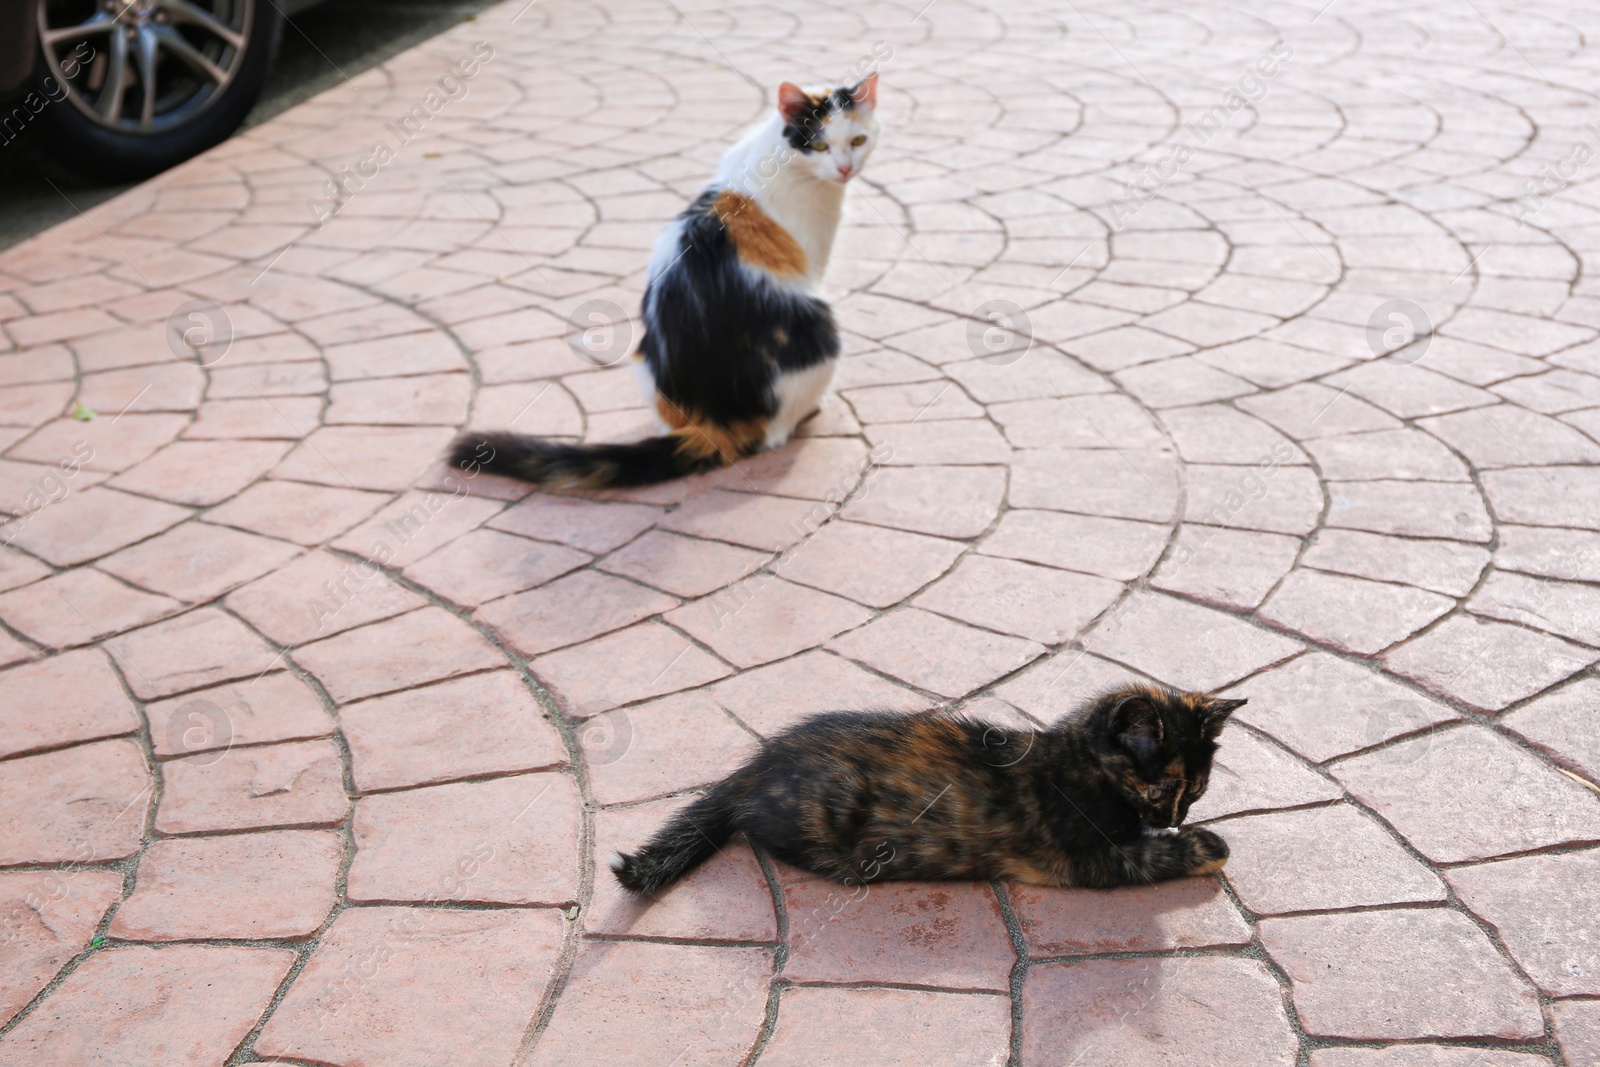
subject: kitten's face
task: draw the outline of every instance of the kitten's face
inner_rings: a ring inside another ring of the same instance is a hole
[[[1247,700],[1221,698],[1202,693],[1179,693],[1152,686],[1130,686],[1106,697],[1098,706],[1105,712],[1102,724],[1103,764],[1127,797],[1140,811],[1146,826],[1175,828],[1185,820],[1190,807],[1206,791],[1218,737],[1229,715]]]
[[[784,137],[796,154],[789,164],[822,181],[843,184],[860,171],[876,145],[879,131],[875,113],[877,76],[875,72],[853,87],[839,88],[823,87],[804,89],[787,82],[780,86],[778,108],[785,122]]]

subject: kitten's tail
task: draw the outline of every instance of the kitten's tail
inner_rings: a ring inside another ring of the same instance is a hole
[[[634,854],[615,853],[609,864],[618,880],[626,889],[638,894],[651,895],[672,884],[717,852],[733,833],[735,792],[730,783],[724,782],[677,814]]]
[[[595,488],[651,485],[722,466],[756,450],[758,441],[731,451],[721,448],[690,426],[672,433],[626,444],[567,444],[536,437],[501,432],[459,435],[450,448],[450,463],[458,468],[475,472],[481,470],[553,488]]]

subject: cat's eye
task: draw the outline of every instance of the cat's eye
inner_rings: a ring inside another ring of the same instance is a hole
[[[856,135],[851,141],[850,143],[852,147],[859,147],[865,143],[868,138],[864,135]]]
[[[820,140],[810,142],[809,148],[813,151],[819,152],[826,151],[828,147],[827,142]]]

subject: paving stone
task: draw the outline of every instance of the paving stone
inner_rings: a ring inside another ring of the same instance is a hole
[[[1188,821],[1192,823],[1245,812],[1264,811],[1308,805],[1340,798],[1342,792],[1337,785],[1306,767],[1285,750],[1245,729],[1236,727],[1224,731],[1215,757],[1207,791],[1191,808]]]
[[[771,948],[671,945],[657,943],[592,941],[584,943],[572,965],[562,998],[527,1062],[531,1065],[567,1064],[576,1062],[640,1065],[676,1055],[680,1064],[707,1067],[738,1061],[754,1048],[762,1029],[774,963]]]
[[[1231,854],[1224,874],[1244,905],[1258,915],[1279,915],[1287,913],[1445,900],[1445,889],[1439,878],[1409,855],[1380,825],[1347,803],[1249,816],[1229,820],[1216,827],[1228,838]]]
[[[1330,482],[1327,487],[1331,502],[1326,521],[1326,526],[1416,537],[1441,538],[1482,543],[1490,540],[1492,527],[1482,499],[1471,484],[1387,481]]]
[[[525,655],[532,656],[626,627],[677,606],[676,599],[628,581],[586,569],[538,588],[486,604],[476,615],[506,642]]]
[[[576,788],[567,775],[551,773],[452,783],[363,797],[356,805],[353,831],[356,853],[347,877],[346,898],[358,902],[561,904],[578,900],[579,801]]]
[[[322,420],[329,426],[343,424],[417,426],[422,425],[458,426],[465,419],[471,383],[466,374],[442,374],[392,378],[371,378],[349,382],[336,382],[328,389],[329,404]]]
[[[1560,761],[1575,767],[1592,780],[1600,780],[1600,734],[1593,729],[1595,709],[1600,706],[1600,681],[1586,678],[1540,698],[1504,717],[1502,723]]]
[[[471,911],[382,907],[349,909],[341,913],[254,1042],[258,1054],[324,1062],[449,1063],[472,1067],[495,1067],[510,1062],[552,976],[561,943],[562,921],[557,913],[545,910],[500,909]]]
[[[421,489],[406,493],[363,523],[336,539],[331,546],[391,568],[406,567],[479,526],[502,511],[503,503],[473,496],[463,482],[453,488],[447,485],[440,489]]]
[[[113,937],[143,941],[164,941],[209,938],[260,939],[274,938],[305,939],[318,931],[334,904],[334,884],[344,848],[341,834],[293,830],[206,838],[157,840],[141,857],[133,893],[121,904],[107,933]]]
[[[1023,560],[1121,580],[1130,580],[1143,576],[1160,557],[1171,533],[1166,527],[1150,523],[1032,510],[1010,509],[979,549],[983,554]]]
[[[1308,441],[1305,446],[1318,463],[1323,477],[1335,481],[1398,480],[1419,480],[1465,482],[1470,480],[1468,469],[1460,459],[1433,437],[1414,429],[1398,429],[1324,438]],[[1462,416],[1468,420],[1478,418],[1474,413]]]
[[[842,632],[858,626],[870,618],[872,613],[858,604],[762,573],[715,594],[669,612],[665,618],[738,667],[752,667],[814,647]]]
[[[98,566],[130,583],[191,603],[206,602],[284,565],[301,552],[298,546],[225,527],[201,523],[189,523],[101,560]]]
[[[338,751],[330,741],[316,740],[230,750],[222,759],[209,752],[163,762],[160,768],[164,786],[154,826],[164,835],[277,827],[329,827],[341,824],[349,811]]]
[[[1508,404],[1421,421],[1419,425],[1440,437],[1462,453],[1479,469],[1577,463],[1593,463],[1600,459],[1600,446],[1577,431],[1554,419]]]
[[[233,746],[331,736],[335,726],[316,693],[302,679],[285,671],[277,671],[236,683],[220,686],[149,704],[146,709],[152,746],[159,759],[210,752],[216,760]]]
[[[566,762],[567,752],[554,728],[543,720],[542,709],[521,678],[512,671],[496,671],[444,682],[353,704],[340,709],[339,729],[351,749],[352,779],[362,792],[553,767]]]
[[[1536,856],[1454,869],[1446,873],[1447,879],[1468,908],[1494,928],[1519,965],[1541,990],[1552,996],[1593,995],[1600,987],[1600,939],[1593,928],[1592,917],[1600,908],[1600,854],[1592,851]]]
[[[311,547],[322,544],[362,520],[385,501],[385,495],[335,486],[321,486],[282,481],[263,481],[251,486],[221,505],[206,512],[203,520],[235,527]]]
[[[769,558],[764,554],[716,542],[681,536],[653,529],[596,564],[601,570],[620,575],[681,597],[699,597],[713,592],[746,577],[764,565]]]
[[[1306,570],[1294,570],[1283,581],[1257,613],[1263,620],[1307,636],[1323,646],[1360,655],[1374,655],[1412,634],[1456,607],[1452,598],[1409,587]]]
[[[0,596],[0,617],[12,628],[45,647],[60,649],[89,643],[97,638],[128,630],[182,610],[182,605],[171,599],[132,588],[92,568],[84,567],[62,572]]]
[[[351,561],[323,550],[307,554],[228,595],[226,606],[276,642],[292,647],[414,610],[428,603],[423,597],[398,585],[369,561]]]
[[[1190,464],[1184,472],[1187,486],[1183,517],[1185,522],[1302,535],[1310,533],[1319,522],[1323,508],[1322,486],[1314,472],[1305,467],[1275,466],[1264,470],[1258,466],[1245,467]]]
[[[1173,518],[1178,502],[1178,484],[1175,457],[1160,451],[1062,449],[1023,452],[1013,463],[1008,499],[1015,507],[1057,510],[1105,517],[1167,522]]]
[[[676,631],[658,623],[648,622],[531,661],[529,667],[568,714],[590,715],[631,702],[705,684],[733,673],[727,665],[699,648]]]
[[[294,397],[235,399],[215,399],[204,402],[196,409],[194,420],[184,432],[181,439],[200,440],[260,439],[297,440],[320,425],[321,396],[298,396]]]
[[[273,468],[291,447],[288,443],[257,441],[218,441],[196,442],[179,440],[113,479],[116,488],[182,505],[206,506],[220,503],[229,499]]]
[[[1160,449],[1167,445],[1153,417],[1137,402],[1121,395],[1111,395],[1022,399],[993,404],[989,413],[1003,428],[1009,441],[1018,448],[1031,449],[1080,448],[1085,449],[1127,448]]]
[[[106,911],[122,896],[123,876],[119,871],[73,870],[0,873],[0,921],[6,926],[7,966],[0,974],[0,1025],[6,1024],[31,1001],[71,958],[87,948]]]
[[[1007,991],[1015,956],[993,888],[983,883],[884,882],[846,886],[817,878],[783,886],[791,949],[783,974],[800,983],[884,983],[950,990]]]
[[[624,890],[606,868],[613,852],[634,852],[678,810],[686,805],[681,797],[596,813],[593,848],[595,877],[593,894],[583,913],[583,925],[589,932],[632,937],[725,942],[776,942],[777,920],[767,879],[750,846],[735,838],[699,867],[655,897],[643,899]]]
[[[1570,842],[1600,841],[1600,798],[1524,749],[1478,725],[1439,730],[1336,764],[1331,770],[1353,795],[1376,810],[1421,853],[1442,864],[1478,860]]]
[[[437,460],[450,441],[452,431],[445,427],[330,426],[318,428],[297,445],[271,473],[271,477],[333,486],[380,491],[396,491],[406,488]]]
[[[1150,586],[1231,608],[1248,610],[1257,607],[1294,564],[1302,545],[1298,538],[1246,530],[1185,524],[1180,528],[1175,544],[1149,581]]]
[[[1122,584],[1018,562],[973,555],[963,560],[955,570],[918,596],[913,605],[981,626],[1053,645],[1066,642],[1122,594]]]
[[[758,733],[768,737],[810,715],[827,711],[856,708],[873,708],[911,712],[928,709],[930,700],[864,670],[849,661],[818,649],[792,658],[743,672],[714,686],[707,692],[716,702]]]
[[[1293,442],[1263,421],[1224,404],[1207,404],[1166,409],[1160,413],[1160,419],[1171,435],[1181,457],[1188,463],[1238,464],[1251,465],[1275,459],[1279,462],[1305,462],[1305,456]],[[1198,358],[1209,358],[1209,352]]]
[[[0,546],[0,590],[9,590],[33,583],[51,573],[51,568],[31,557],[8,547]]]
[[[795,500],[751,493],[734,493],[719,489],[690,496],[675,510],[661,518],[660,525],[664,528],[700,537],[725,541],[773,555],[804,540],[835,515],[836,508],[824,502]]]
[[[830,643],[829,649],[926,690],[950,697],[962,696],[1030,662],[1044,652],[1043,647],[1032,641],[1002,636],[957,623],[915,608],[900,608]]]
[[[858,522],[945,537],[966,538],[980,534],[993,523],[1005,494],[1006,475],[1003,467],[912,466],[875,468],[841,511],[842,517]]]
[[[105,644],[134,694],[141,699],[150,700],[235,679],[254,677],[278,666],[282,661],[261,639],[236,620],[212,608],[202,608],[183,615],[112,639]]]
[[[1490,557],[1489,552],[1479,546],[1456,541],[1394,537],[1351,530],[1327,529],[1319,533],[1316,541],[1304,552],[1303,563],[1308,567],[1382,581],[1401,583],[1455,597],[1463,596],[1471,591]]]
[[[341,704],[477,671],[505,665],[504,657],[474,629],[437,607],[425,607],[393,619],[364,626],[308,645],[296,651],[296,661],[319,680],[334,700]]]
[[[1299,1045],[1285,1015],[1280,987],[1260,961],[1239,958],[1198,957],[1125,959],[1041,964],[1030,968],[1022,992],[1022,1061],[1071,1063],[1071,1056],[1111,1067],[1128,1067],[1155,1062],[1187,1067],[1233,1062],[1285,1067],[1295,1062]]]
[[[778,1067],[801,1067],[828,1062],[846,1062],[862,1054],[862,1041],[871,1034],[873,1063],[886,1067],[908,1067],[933,1062],[970,1067],[998,1067],[1006,1062],[1009,1050],[1010,1006],[1003,997],[885,988],[796,987],[785,989],[780,998],[777,1025],[762,1053],[761,1063]]]
[[[1586,531],[1550,529],[1502,524],[1499,528],[1500,540],[1494,554],[1495,566],[1499,569],[1569,580],[1600,581],[1600,535]]]
[[[1547,1067],[1550,1061],[1542,1057],[1523,1053],[1471,1047],[1408,1044],[1392,1046],[1385,1049],[1343,1048],[1325,1048],[1311,1052],[1309,1067]]]
[[[539,493],[508,509],[488,523],[493,528],[541,540],[559,542],[590,553],[599,554],[615,550],[655,524],[662,515],[662,509],[636,504],[612,503]]]
[[[1532,469],[1527,468],[1483,472],[1483,488],[1499,521],[1538,526],[1561,526],[1600,531],[1600,486],[1593,477],[1593,468],[1577,466],[1557,466]]]
[[[672,696],[624,710],[613,710],[587,719],[573,734],[587,766],[593,794],[603,804],[623,803],[677,791],[721,779],[755,752],[755,742],[712,699],[699,693]]]
[[[0,825],[0,866],[43,863],[90,863],[125,858],[139,849],[152,784],[141,749],[131,740],[110,740],[0,762],[0,810],[6,814]]]
[[[1294,654],[1302,646],[1285,638],[1255,628],[1228,615],[1165,595],[1145,592],[1132,595],[1096,625],[1084,639],[1084,648],[1184,689],[1212,690]]]
[[[8,756],[42,750],[66,744],[133,733],[141,727],[140,716],[125,693],[106,656],[99,650],[80,650],[0,672],[0,688],[7,693],[4,731],[0,731],[0,755]]]
[[[777,559],[772,568],[786,580],[817,588],[878,608],[886,608],[902,601],[946,572],[965,548],[957,542],[837,520],[822,527],[813,537]]]
[[[1568,1063],[1593,1062],[1600,1053],[1600,1007],[1591,1001],[1568,1001],[1552,1005],[1551,1012],[1554,1023],[1556,1039]]]
[[[1565,641],[1511,625],[1467,616],[1454,616],[1418,638],[1386,654],[1383,662],[1390,671],[1412,680],[1432,693],[1484,711],[1496,711],[1555,684],[1594,662],[1600,655]]]
[[[281,948],[198,945],[160,947],[130,946],[107,949],[88,958],[38,1008],[0,1040],[0,1063],[63,1066],[91,1063],[223,1062],[256,1024],[295,961],[295,953]]]
[[[1297,441],[1381,430],[1397,429],[1401,424],[1392,417],[1366,402],[1319,383],[1300,383],[1275,392],[1244,397],[1236,401],[1237,406],[1267,422]]]
[[[1248,696],[1251,702],[1234,714],[1234,719],[1258,727],[1313,762],[1322,762],[1457,718],[1447,708],[1368,669],[1324,653],[1312,653],[1258,675],[1239,687],[1239,693]]]
[[[1241,946],[1250,943],[1252,931],[1215,878],[1186,878],[1151,885],[1131,886],[1112,890],[1047,888],[1018,884],[1007,886],[1029,956],[1035,958]]]
[[[865,433],[875,455],[886,455],[885,464],[900,466],[952,465],[986,465],[1009,462],[1012,457],[1012,448],[990,422],[973,419],[941,423],[904,423],[869,426]]]
[[[1476,614],[1518,623],[1591,645],[1600,644],[1600,591],[1589,585],[1533,578],[1518,574],[1495,571],[1489,575],[1467,603],[1467,607]]]
[[[1471,921],[1453,910],[1392,910],[1268,919],[1258,925],[1265,951],[1290,977],[1295,1008],[1308,1035],[1374,1040],[1433,1038],[1528,1039],[1543,1034],[1543,1022],[1536,997]]]
[[[192,513],[187,509],[95,485],[34,513],[6,540],[58,567],[66,567],[90,561],[157,534],[181,522]]]

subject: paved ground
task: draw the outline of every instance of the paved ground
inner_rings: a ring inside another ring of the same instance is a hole
[[[0,257],[5,524],[1,867],[0,1063],[609,1064],[1308,1064],[1312,1067],[1525,1067],[1600,1063],[1600,681],[1600,290],[1587,274],[1600,243],[1593,11],[1576,4],[1234,4],[838,5],[679,7],[645,0],[514,0]],[[649,909],[629,904],[595,866],[800,713],[843,704],[922,708],[958,698],[1002,721],[1053,721],[1087,691],[1128,674],[1248,694],[1202,806],[1235,849],[1225,877],[1108,894],[982,885],[880,885],[856,900],[735,846]],[[599,329],[584,361],[566,342],[568,315],[636,306],[648,242],[763,103],[779,75],[838,80],[871,55],[882,59],[885,141],[856,190],[831,276],[849,346],[836,397],[793,448],[693,482],[592,500],[444,478],[435,457],[461,425],[623,439],[646,426],[616,335]],[[373,147],[480,38],[494,55],[374,176]],[[322,228],[306,207],[342,165],[366,167]]]
[[[316,7],[293,14],[282,33],[279,50],[259,101],[244,120],[246,128],[267,120],[286,109],[442,31],[489,5],[490,0],[382,0],[321,0]],[[109,185],[83,180],[52,167],[39,142],[36,126],[28,125],[17,135],[12,128],[2,131],[13,137],[0,145],[0,249],[7,248],[127,189],[127,184]]]

